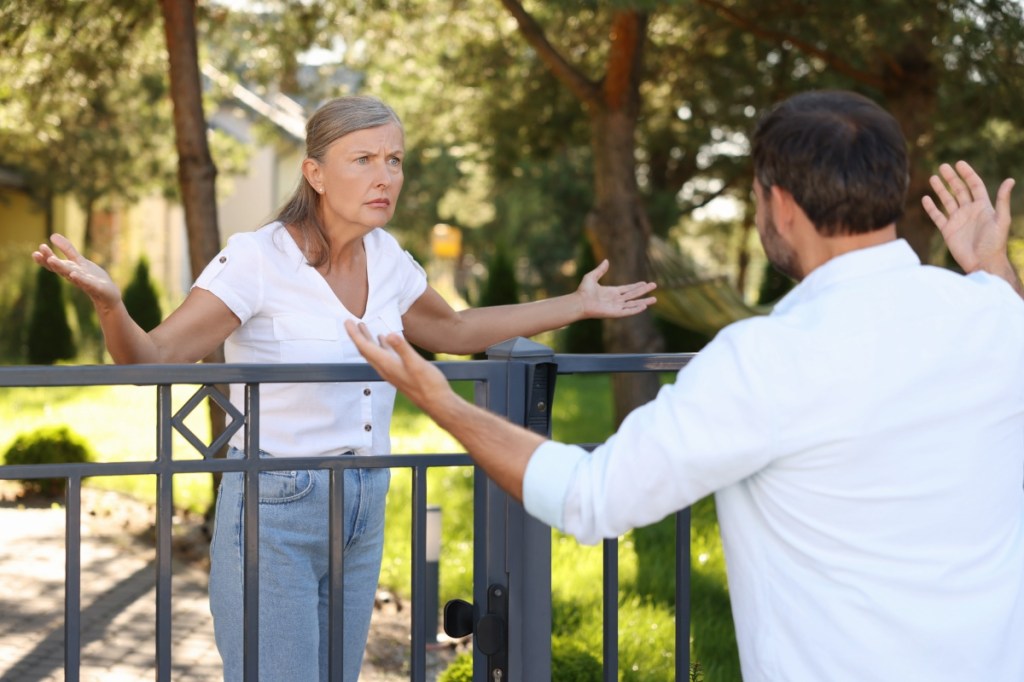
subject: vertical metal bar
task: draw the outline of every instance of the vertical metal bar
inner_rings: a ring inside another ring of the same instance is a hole
[[[492,580],[492,565],[500,561],[499,566],[504,572],[504,557],[498,549],[504,550],[504,505],[496,502],[495,497],[503,494],[478,466],[474,466],[473,583],[474,623],[485,613],[488,600],[488,588]],[[504,369],[489,368],[486,379],[475,384],[475,404],[499,414],[507,414],[507,401],[506,397],[507,373]],[[474,648],[473,680],[489,680],[486,655]],[[506,576],[502,575],[502,585]]]
[[[259,475],[259,395],[258,384],[247,383],[245,387],[245,462],[243,490],[243,546],[243,677],[246,682],[258,680],[259,670]]]
[[[691,588],[690,577],[691,555],[691,511],[688,507],[676,513],[676,567],[675,571],[676,589],[675,623],[676,631],[675,643],[676,653],[676,680],[689,680],[690,659],[689,654]]]
[[[410,678],[413,682],[426,679],[426,615],[425,611],[426,599],[426,558],[427,468],[422,466],[413,466],[412,471],[412,573],[411,577],[412,601],[412,642]]]
[[[78,682],[80,677],[81,635],[81,477],[71,474],[66,482],[65,581],[64,665],[66,682]]]
[[[330,467],[329,537],[329,622],[328,626],[329,652],[329,679],[333,682],[342,682],[344,674],[344,530],[345,526],[344,509],[344,479],[346,470],[337,466]]]
[[[158,463],[157,484],[156,559],[156,655],[158,682],[170,682],[172,653],[171,638],[172,609],[171,598],[172,561],[173,477],[172,437],[171,415],[172,411],[171,384],[157,386],[157,459]]]
[[[604,680],[608,682],[615,682],[618,678],[618,563],[618,539],[607,539],[602,542],[603,560],[603,658]]]

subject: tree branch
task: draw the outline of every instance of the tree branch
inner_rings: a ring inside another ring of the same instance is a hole
[[[725,20],[757,37],[767,41],[788,42],[805,54],[819,58],[836,71],[861,83],[882,90],[886,81],[880,76],[858,68],[830,52],[786,33],[761,27],[752,20],[742,16],[718,0],[697,0],[697,2],[714,11]]]
[[[533,48],[559,81],[563,83],[572,93],[586,105],[600,105],[600,92],[597,84],[585,77],[583,73],[567,61],[546,38],[544,30],[530,14],[526,11],[518,0],[499,0],[517,21],[520,32],[529,44]]]

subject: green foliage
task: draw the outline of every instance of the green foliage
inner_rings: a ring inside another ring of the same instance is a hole
[[[135,322],[147,332],[159,325],[162,320],[162,313],[157,290],[149,275],[149,268],[147,258],[141,257],[136,267],[133,278],[125,289],[123,295],[124,304],[129,314]]]
[[[35,299],[27,333],[28,359],[31,364],[53,364],[59,360],[75,358],[76,347],[68,321],[63,294],[61,277],[43,268],[38,268],[36,280]]]
[[[495,247],[487,268],[488,274],[486,282],[480,294],[479,307],[513,304],[519,302],[519,290],[516,278],[514,263],[508,249],[503,242],[499,242]]]
[[[638,595],[655,603],[673,606],[675,598],[675,574],[676,558],[675,553],[676,525],[674,516],[670,516],[658,522],[645,527],[635,529],[633,533],[634,546],[637,556],[637,572],[635,590]]]
[[[438,682],[473,682],[473,655],[471,651],[458,655],[454,660],[445,670],[441,672],[438,678]]]
[[[0,279],[0,364],[23,364],[25,360],[26,331],[28,327],[34,282],[34,270],[37,266],[18,248],[0,253],[0,271],[3,275]]]
[[[552,637],[552,679],[561,680],[568,682],[601,682],[603,670],[601,662],[594,654],[583,647],[573,636],[566,636]]]
[[[794,285],[793,280],[780,272],[773,266],[767,262],[764,267],[763,274],[759,289],[756,305],[772,305],[785,295]]]
[[[602,321],[598,319],[588,319],[575,322],[568,327],[563,335],[564,343],[564,353],[600,353],[604,352]],[[597,263],[589,243],[582,239],[577,248],[576,269],[577,277],[581,277],[596,267]]]
[[[482,307],[514,304],[519,302],[519,288],[516,278],[515,265],[513,259],[504,243],[499,241],[494,250],[487,267],[488,275],[481,292],[477,306]],[[473,354],[475,359],[486,359],[486,352]]]
[[[175,186],[170,100],[167,96],[167,57],[157,3],[116,0],[100,3],[81,0],[54,3],[26,0],[7,0],[0,8],[0,164],[18,169],[28,181],[27,186],[41,202],[65,192],[74,195],[83,207],[92,207],[101,197],[136,199],[149,189]]]
[[[4,454],[4,462],[8,465],[25,465],[91,462],[95,459],[87,443],[65,426],[41,428],[18,437]],[[65,488],[66,482],[62,477],[53,479],[26,479],[21,482],[26,488],[54,497],[62,494]]]
[[[701,332],[693,331],[672,323],[663,317],[655,315],[655,321],[656,325],[664,340],[665,346],[665,352],[676,353],[698,352],[710,341],[709,337]],[[657,289],[653,294],[658,295]]]
[[[603,672],[601,663],[593,653],[570,636],[552,638],[551,661],[552,672],[551,679],[561,682],[601,682]],[[473,682],[473,654],[468,652],[460,655],[439,675],[438,682]]]

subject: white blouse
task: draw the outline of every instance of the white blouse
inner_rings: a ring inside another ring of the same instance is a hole
[[[361,319],[346,309],[321,274],[309,265],[296,243],[281,223],[272,223],[252,232],[234,234],[193,285],[208,290],[222,300],[242,323],[225,341],[225,360],[229,363],[348,363],[365,362],[342,325],[348,319],[364,322],[374,334],[403,331],[402,316],[428,287],[424,271],[390,234],[378,227],[364,238],[369,286],[367,306]],[[260,384],[260,448],[277,457],[337,455],[351,450],[359,454],[386,454],[390,452],[389,428],[396,390],[385,382],[339,383]],[[231,385],[231,401],[241,412],[243,405],[244,385]],[[231,444],[241,449],[244,445],[244,428],[232,436]]]

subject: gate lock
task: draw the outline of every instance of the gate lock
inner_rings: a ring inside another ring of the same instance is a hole
[[[443,628],[448,637],[461,638],[473,632],[475,649],[487,656],[488,679],[494,682],[499,682],[507,677],[508,641],[507,626],[508,606],[507,587],[495,584],[488,587],[487,600],[487,612],[474,623],[474,605],[461,599],[450,600],[445,606],[443,613]]]

